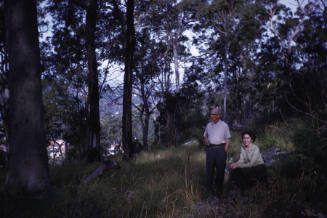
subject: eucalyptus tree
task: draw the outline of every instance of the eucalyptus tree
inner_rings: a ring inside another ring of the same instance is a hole
[[[86,54],[87,58],[88,70],[87,84],[88,89],[87,102],[86,106],[88,123],[87,142],[89,157],[89,161],[96,160],[100,160],[100,123],[99,100],[99,79],[98,66],[96,54],[95,35],[96,31],[96,27],[98,15],[98,9],[99,5],[97,0],[87,0],[83,1],[75,1],[73,2],[83,8],[86,12],[85,37]]]
[[[84,158],[87,154],[87,145],[86,147],[87,138],[81,136],[87,136],[87,114],[86,110],[87,98],[87,63],[85,41],[84,33],[85,25],[82,21],[85,17],[83,10],[72,2],[63,0],[64,1],[48,1],[46,8],[51,18],[52,24],[52,35],[47,37],[46,41],[42,45],[42,63],[44,67],[43,78],[46,107],[47,124],[49,127],[49,133],[51,133],[51,127],[58,123],[63,123],[67,128],[63,135],[65,139],[72,144],[77,146],[77,148]],[[52,99],[48,99],[49,95]],[[56,108],[60,110],[53,110]]]
[[[161,56],[166,62],[170,66],[167,66],[168,72],[164,71],[165,74],[162,81],[171,87],[170,80],[171,80],[170,75],[173,71],[175,78],[175,89],[177,92],[181,84],[180,79],[181,75],[180,71],[182,67],[183,62],[186,56],[188,56],[187,49],[184,45],[184,42],[188,39],[183,33],[190,27],[189,22],[187,15],[187,11],[184,5],[183,1],[169,0],[159,0],[155,1],[151,1],[148,7],[147,11],[148,15],[146,15],[148,19],[146,22],[151,27],[152,33],[151,31],[152,37],[154,37],[165,45],[165,51]],[[170,69],[171,63],[174,67],[174,70]]]
[[[0,120],[2,124],[2,126],[0,126],[0,131],[4,133],[7,141],[9,137],[9,117],[8,102],[9,98],[8,83],[8,75],[9,69],[8,60],[8,56],[5,45],[5,30],[4,5],[4,1],[0,1]],[[2,137],[1,133],[0,137]]]
[[[85,149],[88,154],[89,159],[99,160],[100,156],[100,123],[99,100],[101,96],[101,92],[107,90],[107,76],[109,72],[108,68],[98,64],[107,61],[108,65],[118,58],[112,54],[118,51],[110,48],[115,48],[119,47],[119,42],[116,46],[109,46],[114,37],[111,35],[117,35],[116,32],[109,33],[115,26],[109,24],[113,19],[113,9],[107,5],[107,1],[75,1],[65,0],[60,1],[48,2],[48,7],[53,19],[53,34],[51,41],[53,47],[49,49],[51,54],[49,58],[50,65],[46,73],[47,78],[57,80],[62,80],[64,84],[68,84],[68,92],[76,99],[77,105],[76,110],[81,111],[81,122],[86,116],[87,122],[86,127],[88,131],[78,133],[86,136],[85,141],[79,142],[86,145]],[[84,126],[83,122],[80,123]]]
[[[148,144],[148,137],[150,121],[150,115],[154,112],[155,108],[156,97],[155,88],[158,84],[155,80],[160,75],[159,59],[160,49],[156,40],[150,38],[151,35],[148,28],[142,28],[141,24],[137,23],[137,29],[142,31],[136,32],[136,40],[137,44],[135,54],[135,71],[134,90],[135,95],[141,100],[141,104],[134,104],[134,107],[138,110],[139,114],[139,120],[141,124],[142,130],[143,146],[145,150],[149,150],[150,148]]]
[[[200,4],[197,10],[197,15],[199,22],[195,23],[193,29],[199,34],[194,43],[198,44],[205,72],[207,72],[209,79],[208,83],[218,88],[215,89],[222,89],[223,99],[223,115],[226,119],[227,101],[228,95],[231,95],[230,83],[232,85],[233,78],[237,80],[241,78],[246,78],[250,76],[254,73],[250,66],[254,64],[256,50],[258,43],[262,38],[263,31],[262,27],[266,19],[263,14],[261,2],[251,1],[244,1],[240,0],[234,1],[217,0]]]
[[[163,57],[167,51],[166,42],[161,42],[156,34],[156,28],[160,28],[158,24],[163,18],[160,16],[153,16],[152,9],[154,7],[159,7],[161,1],[146,1],[136,4],[135,16],[136,36],[135,65],[135,78],[133,82],[134,86],[133,85],[135,95],[141,100],[141,104],[134,104],[134,106],[137,110],[139,114],[139,119],[142,129],[143,146],[147,151],[149,148],[148,141],[148,137],[150,121],[150,117],[156,108],[156,103],[158,100],[158,93],[161,93],[170,89],[170,66]]]
[[[303,21],[301,30],[294,39],[296,46],[292,47],[292,53],[295,53],[300,63],[295,65],[296,69],[289,76],[289,87],[283,92],[284,101],[289,108],[287,112],[293,116],[300,117],[303,122],[303,126],[297,126],[294,130],[293,142],[297,150],[301,152],[312,160],[321,169],[322,175],[327,173],[325,167],[327,163],[327,151],[326,147],[327,129],[327,89],[326,85],[327,81],[327,48],[326,44],[327,34],[327,24],[326,7],[327,5],[325,1],[309,1],[305,8],[311,12],[307,14],[307,18]]]
[[[310,0],[305,6],[304,1],[297,1],[298,5],[297,9],[294,13],[291,9],[277,1],[272,1],[266,4],[266,10],[269,17],[269,30],[270,34],[265,43],[260,53],[260,59],[266,61],[260,67],[262,71],[268,73],[271,79],[266,85],[266,94],[272,93],[269,98],[271,98],[271,111],[278,113],[283,112],[287,115],[293,114],[289,108],[288,102],[289,95],[292,95],[292,82],[294,75],[298,74],[298,71],[303,64],[303,60],[301,60],[301,52],[299,48],[300,44],[296,41],[303,30],[305,22],[309,21],[312,10]]]
[[[134,61],[135,39],[134,14],[135,7],[134,0],[127,0],[125,5],[121,4],[121,2],[115,0],[113,3],[113,12],[120,23],[122,31],[122,36],[124,40],[123,44],[124,64],[124,85],[123,106],[122,129],[122,140],[123,146],[126,156],[124,157],[129,158],[133,156],[134,150],[132,142],[132,91],[133,77]]]
[[[137,82],[135,88],[140,95],[142,102],[139,108],[144,122],[144,143],[148,125],[149,113],[155,109],[154,107],[150,108],[150,103],[155,101],[157,105],[166,106],[165,102],[172,92],[178,92],[182,85],[180,81],[180,72],[183,67],[183,64],[190,54],[188,49],[185,45],[187,38],[184,34],[189,27],[185,9],[182,2],[167,0],[160,0],[158,1],[150,1],[146,4],[139,3],[136,12],[136,20],[138,41],[137,48],[137,65],[136,74]],[[162,132],[165,138],[172,138],[168,130],[176,130],[173,112],[160,106],[160,116],[161,118],[160,125],[168,127]],[[148,99],[156,99],[151,101]]]
[[[319,2],[313,1],[310,4],[306,5],[306,9],[311,11],[307,14],[308,18],[302,23],[303,27],[295,40],[296,45],[296,51],[294,51],[299,59],[299,63],[297,66],[297,72],[293,73],[290,82],[289,80],[291,90],[287,97],[291,107],[298,112],[305,114],[316,121],[322,118],[326,121],[326,114],[324,111],[326,107],[327,97],[326,99],[327,90],[325,85],[327,81],[326,69],[327,61],[326,63],[327,51],[326,45],[327,33],[326,31],[327,27],[326,10],[326,5],[323,1]]]
[[[265,26],[268,19],[263,6],[260,2],[246,2],[241,10],[237,19],[241,19],[235,28],[235,31],[229,49],[229,60],[231,73],[228,78],[229,84],[229,104],[227,104],[230,109],[230,116],[235,122],[239,122],[246,124],[253,121],[253,118],[256,117],[261,110],[259,103],[262,90],[258,87],[257,74],[261,73],[257,71],[258,63],[258,54],[267,36],[267,32]]]
[[[284,58],[285,65],[292,64],[288,62],[290,62],[292,57],[291,56],[294,49],[294,43],[296,38],[303,27],[303,22],[307,19],[311,11],[311,7],[305,7],[304,1],[297,0],[297,10],[296,14],[293,14],[292,10],[286,6],[278,2],[280,1],[273,1],[269,2],[266,6],[269,17],[269,28],[272,33],[279,43],[281,48],[281,52]]]
[[[8,170],[5,186],[7,191],[14,194],[25,191],[32,193],[44,191],[49,185],[49,174],[46,149],[46,143],[42,104],[41,79],[41,75],[40,54],[38,38],[37,14],[36,1],[5,0],[6,40],[9,62],[9,85],[10,97],[9,101],[10,121],[9,152],[10,152]]]

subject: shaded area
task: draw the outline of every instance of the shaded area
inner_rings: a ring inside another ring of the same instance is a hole
[[[92,165],[70,165],[51,168],[52,183],[55,187],[47,198],[41,199],[24,198],[16,199],[8,199],[1,191],[1,209],[3,217],[146,217],[210,217],[214,216],[233,217],[248,217],[255,214],[259,217],[289,217],[303,213],[305,209],[310,211],[314,214],[327,214],[323,206],[327,204],[327,199],[319,193],[327,192],[327,187],[324,182],[326,178],[317,172],[311,171],[312,167],[309,161],[303,156],[297,154],[278,161],[269,170],[269,187],[259,185],[244,193],[234,189],[218,198],[210,195],[205,191],[205,154],[203,148],[197,145],[190,145],[177,148],[165,149],[140,154],[134,159],[128,162],[122,162],[116,157],[121,165],[121,170],[105,170],[102,175],[91,180],[85,185],[77,186],[102,164],[96,163]]]

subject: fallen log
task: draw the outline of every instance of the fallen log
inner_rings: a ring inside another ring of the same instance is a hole
[[[102,175],[105,170],[114,169],[120,169],[120,165],[116,161],[109,159],[105,159],[103,164],[102,164],[93,171],[87,178],[82,181],[81,185],[87,184],[87,183],[93,179],[98,177],[98,176]]]

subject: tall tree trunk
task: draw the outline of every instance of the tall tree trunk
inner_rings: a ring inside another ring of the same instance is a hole
[[[148,140],[149,125],[150,119],[150,114],[149,105],[145,96],[145,92],[143,95],[144,97],[144,101],[143,99],[144,105],[143,104],[144,111],[143,109],[144,118],[142,128],[143,126],[143,148],[147,151],[149,151]]]
[[[88,64],[88,103],[87,107],[88,115],[88,135],[87,133],[88,140],[87,144],[88,148],[88,159],[90,162],[93,161],[100,160],[100,125],[99,102],[99,93],[98,76],[97,63],[95,49],[95,37],[97,14],[97,0],[90,0],[88,5],[86,9],[87,12],[86,17],[86,44]]]
[[[226,119],[227,111],[226,113],[227,103],[227,96],[228,92],[227,83],[227,69],[228,71],[227,66],[227,62],[228,61],[224,60],[225,69],[224,70],[224,92],[223,107],[223,119]]]
[[[8,81],[9,69],[8,56],[7,52],[4,47],[1,47],[0,50],[0,101],[0,117],[3,121],[4,131],[6,138],[6,144],[8,144],[9,136],[9,96]],[[0,37],[6,38],[5,37],[5,33]]]
[[[42,102],[40,54],[38,36],[36,1],[16,0],[6,0],[5,5],[6,31],[10,70],[9,77],[9,85],[10,97],[9,101],[10,125],[9,152],[9,161],[8,172],[5,185],[8,192],[14,194],[21,191],[31,192],[29,193],[43,191],[49,186],[49,179],[48,162],[46,148],[46,142]]]
[[[148,140],[149,124],[150,120],[150,113],[148,109],[145,113],[144,123],[143,132],[143,146],[146,151],[147,151],[151,150],[149,149]]]
[[[227,115],[227,110],[226,112],[227,105],[227,101],[228,89],[227,85],[228,75],[228,69],[229,69],[228,65],[228,61],[226,57],[227,57],[228,53],[229,43],[225,43],[225,53],[223,61],[224,67],[224,94],[223,111],[223,119],[225,119],[226,121]],[[227,35],[226,38],[228,38]]]
[[[126,35],[125,56],[125,63],[124,86],[123,106],[122,129],[122,138],[123,146],[125,154],[125,157],[132,157],[134,150],[132,143],[132,86],[134,59],[133,61],[134,54],[135,40],[134,17],[134,0],[128,0],[127,3],[126,21],[127,25]]]
[[[142,112],[141,110],[141,115],[142,133],[143,133],[142,138],[143,148],[147,151],[149,151],[148,140],[149,125],[150,119],[150,111],[148,101],[148,97],[146,93],[145,88],[144,79],[140,79],[140,90],[143,103]]]
[[[173,42],[173,52],[174,62],[175,78],[176,91],[180,90],[179,89],[180,83],[179,79],[180,75],[179,70],[179,60],[177,48],[178,46],[178,41],[177,36],[175,36]]]
[[[177,27],[175,31],[176,31],[173,35],[173,51],[175,74],[176,91],[179,91],[180,85],[180,81],[179,62],[179,57],[178,50],[179,38],[182,34],[184,27],[182,23],[182,16],[181,11],[178,11],[177,20]]]

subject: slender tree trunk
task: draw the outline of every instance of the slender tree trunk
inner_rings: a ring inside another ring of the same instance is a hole
[[[1,49],[0,54],[0,64],[1,62],[0,71],[0,117],[3,121],[4,131],[6,138],[6,144],[8,144],[9,136],[10,135],[9,130],[9,122],[10,124],[9,117],[9,95],[8,82],[9,68],[8,57],[7,53],[4,48],[0,48]],[[6,37],[4,32],[2,37]]]
[[[228,92],[227,87],[226,74],[227,74],[225,71],[224,76],[225,76],[224,83],[224,92],[223,107],[223,119],[226,119],[226,115],[227,99],[227,90]]]
[[[150,121],[150,113],[149,106],[145,97],[144,102],[144,107],[143,105],[144,110],[143,114],[144,116],[143,123],[142,128],[143,126],[143,148],[147,151],[149,151],[148,142],[149,123]]]
[[[132,157],[134,150],[132,143],[132,86],[134,59],[133,61],[134,54],[135,40],[134,17],[134,0],[128,0],[127,3],[126,21],[127,23],[126,37],[125,54],[125,64],[124,85],[123,108],[123,115],[122,119],[123,123],[122,128],[122,136],[123,148],[125,153],[125,157]]]
[[[8,172],[5,185],[5,190],[13,194],[23,191],[31,193],[43,191],[49,186],[49,179],[48,162],[46,148],[46,142],[42,102],[41,79],[40,55],[38,38],[37,19],[36,1],[16,0],[6,0],[5,5],[6,31],[10,70],[9,77],[9,85],[10,97],[9,101],[10,121],[9,158]]]
[[[176,91],[178,91],[180,87],[180,80],[179,63],[178,46],[179,42],[179,38],[183,31],[182,16],[181,12],[179,10],[178,15],[177,22],[177,26],[175,34],[173,36],[173,53],[174,59],[175,77],[176,87]]]
[[[147,151],[149,151],[148,142],[149,123],[150,121],[150,111],[148,102],[148,98],[146,94],[144,82],[144,79],[140,79],[140,90],[143,103],[143,106],[141,114],[142,134],[143,132],[142,138],[143,148]]]
[[[175,36],[173,44],[173,51],[174,63],[175,77],[176,87],[176,91],[180,90],[179,89],[180,81],[179,82],[180,77],[179,68],[179,61],[177,47],[178,47],[177,36]]]
[[[227,101],[228,89],[227,85],[228,75],[228,62],[226,57],[228,53],[229,44],[227,43],[226,42],[225,49],[225,56],[223,61],[224,63],[224,94],[223,111],[223,119],[226,119],[227,115],[227,110],[226,112],[227,105]]]
[[[87,8],[86,23],[86,44],[88,64],[88,102],[87,106],[88,116],[88,133],[87,135],[88,139],[87,143],[88,149],[88,160],[93,161],[100,160],[100,125],[99,102],[99,93],[98,76],[97,63],[95,49],[95,37],[97,14],[97,0],[90,0]]]
[[[149,151],[148,138],[149,126],[150,118],[150,114],[149,112],[145,112],[144,124],[143,135],[143,146],[146,151]]]

